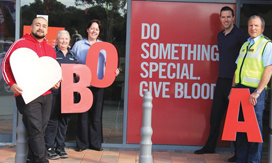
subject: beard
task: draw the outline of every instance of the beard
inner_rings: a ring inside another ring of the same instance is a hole
[[[41,36],[33,32],[31,32],[34,37],[38,39],[41,39],[45,37],[45,35],[41,35]]]

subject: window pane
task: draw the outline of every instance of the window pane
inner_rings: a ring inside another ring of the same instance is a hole
[[[13,42],[15,38],[15,2],[7,1],[0,1],[0,54],[0,63],[1,63],[9,47]],[[13,110],[13,106],[14,102],[13,94],[10,88],[5,82],[3,78],[1,72],[0,79],[0,102],[1,106],[0,113],[0,135],[11,135],[12,133]],[[10,139],[11,141],[11,136]]]

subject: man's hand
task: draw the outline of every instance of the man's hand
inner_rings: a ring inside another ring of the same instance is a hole
[[[60,83],[62,80],[62,79],[56,83],[52,88],[53,89],[58,89],[60,87]]]
[[[17,84],[13,84],[11,87],[11,91],[12,90],[14,94],[19,95],[21,95],[23,91]]]
[[[233,86],[230,91],[229,95],[228,96],[228,101],[230,98],[231,92],[233,88],[236,88]]]
[[[259,96],[259,94],[254,92],[250,95],[249,101],[251,105],[252,104],[254,107],[257,103],[257,99]]]

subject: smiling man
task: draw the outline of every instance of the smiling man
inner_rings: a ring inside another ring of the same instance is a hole
[[[48,24],[47,20],[42,17],[39,17],[34,19],[31,25],[31,34],[26,34],[20,39],[15,42],[11,45],[4,58],[1,65],[2,73],[3,77],[6,82],[11,88],[15,96],[16,101],[16,105],[19,111],[23,116],[23,122],[27,130],[29,150],[27,158],[28,158],[27,163],[46,163],[50,162],[46,159],[47,153],[45,146],[44,136],[46,127],[49,120],[51,108],[52,98],[51,91],[49,90],[39,97],[27,104],[26,105],[21,95],[23,91],[16,83],[11,69],[10,62],[10,57],[16,49],[23,48],[28,48],[36,52],[39,57],[48,56],[56,59],[56,54],[52,47],[47,44],[45,37],[47,33],[48,28]],[[59,82],[53,88],[55,89],[59,87]]]
[[[265,26],[265,22],[263,18],[257,15],[254,15],[249,18],[248,23],[248,33],[250,37],[243,45],[241,48],[240,53],[236,61],[237,65],[233,81],[233,86],[240,88],[244,88],[249,89],[250,93],[249,101],[253,105],[259,128],[262,134],[262,118],[265,107],[266,90],[265,89],[269,81],[272,74],[272,45],[271,40],[264,36],[263,34]],[[237,163],[261,163],[262,147],[262,143],[256,143],[248,142],[246,133],[237,133]],[[239,121],[243,121],[243,115],[240,111]]]
[[[194,152],[196,154],[215,153],[215,150],[220,131],[220,127],[222,122],[223,117],[228,107],[229,99],[228,101],[228,96],[232,87],[232,83],[234,71],[235,71],[236,67],[235,61],[239,53],[239,51],[242,45],[246,40],[247,36],[245,32],[238,28],[233,24],[234,20],[234,12],[230,7],[226,6],[220,9],[220,19],[221,23],[224,28],[224,30],[218,33],[217,40],[218,38],[219,60],[219,73],[214,94],[214,97],[212,105],[210,120],[210,130],[208,138],[204,147]],[[236,155],[228,160],[230,162],[236,162]]]

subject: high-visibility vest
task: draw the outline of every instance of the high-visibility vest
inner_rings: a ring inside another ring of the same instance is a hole
[[[240,55],[239,53],[238,59],[237,68],[235,72],[235,82],[236,84],[240,84],[251,87],[256,88],[257,88],[262,77],[263,71],[264,71],[264,67],[262,58],[265,47],[269,41],[272,41],[263,36],[261,38],[257,40],[254,44],[249,47],[249,43],[248,41],[243,44],[240,50]]]

